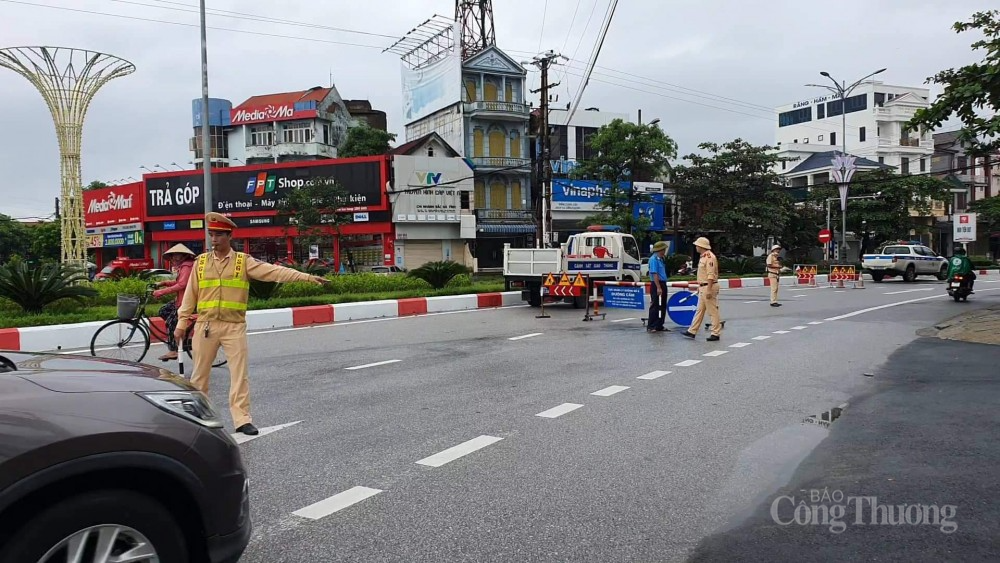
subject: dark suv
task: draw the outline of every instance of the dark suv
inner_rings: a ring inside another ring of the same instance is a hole
[[[221,423],[207,398],[169,371],[140,364],[90,357],[0,351],[0,563],[100,562],[121,561],[175,563],[200,562],[236,562],[240,557],[250,538],[248,481],[238,447]]]

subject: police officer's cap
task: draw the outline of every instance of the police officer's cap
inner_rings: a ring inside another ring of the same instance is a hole
[[[206,216],[207,227],[209,231],[216,231],[231,232],[236,228],[236,224],[229,218],[217,212],[209,212]]]

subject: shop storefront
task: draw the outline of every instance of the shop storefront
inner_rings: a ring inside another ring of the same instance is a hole
[[[118,186],[84,191],[85,228],[88,252],[99,270],[116,258],[149,259],[149,255],[144,231],[143,194],[141,182]]]
[[[388,180],[388,157],[370,157],[251,166],[220,169],[212,175],[212,209],[229,216],[237,225],[232,246],[263,261],[304,263],[311,259],[329,260],[335,268],[360,271],[373,266],[393,264],[395,239],[385,187]],[[197,171],[145,175],[146,230],[149,234],[147,245],[151,256],[160,264],[162,252],[177,242],[183,242],[196,252],[203,251],[204,204],[203,175]],[[300,239],[298,229],[289,223],[289,217],[277,215],[277,207],[288,192],[321,178],[332,178],[347,189],[352,206],[337,211],[351,216],[351,222],[338,228],[326,227],[322,236]]]
[[[395,266],[411,270],[429,262],[454,261],[471,268],[474,264],[469,242],[476,238],[476,218],[471,208],[473,185],[473,170],[465,160],[459,157],[442,157],[395,155],[393,161],[395,198],[392,205],[396,233]]]

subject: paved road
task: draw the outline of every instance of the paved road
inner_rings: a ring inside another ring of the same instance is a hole
[[[862,375],[877,369],[891,352],[915,340],[915,331],[966,308],[1000,301],[1000,284],[981,283],[972,303],[960,305],[947,300],[942,284],[887,282],[863,290],[783,289],[784,308],[769,308],[765,288],[723,291],[721,306],[727,325],[721,342],[689,341],[675,332],[649,335],[629,312],[613,310],[605,321],[582,322],[580,310],[552,306],[549,319],[535,319],[536,309],[515,308],[274,331],[251,335],[253,415],[263,435],[241,445],[250,471],[254,536],[242,561],[268,563],[312,561],[684,561],[704,538],[751,515],[762,499],[788,483],[800,462],[828,435],[829,429],[802,421],[871,391],[874,379]],[[211,393],[217,405],[225,407],[226,373],[221,370]]]

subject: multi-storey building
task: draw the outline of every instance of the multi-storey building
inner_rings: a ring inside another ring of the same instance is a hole
[[[406,139],[410,142],[434,131],[472,163],[477,234],[472,250],[478,270],[502,268],[502,250],[505,242],[518,247],[533,246],[536,229],[531,207],[530,181],[531,175],[528,147],[529,106],[525,97],[526,70],[496,46],[489,46],[461,63],[460,75],[443,73],[442,81],[458,80],[458,84],[442,84],[442,90],[450,90],[453,86],[456,98],[445,107],[426,115],[420,115],[419,110],[409,110],[416,118],[406,124]],[[419,83],[403,95],[412,105],[426,83]]]
[[[348,128],[363,123],[381,130],[387,130],[385,112],[373,109],[367,100],[343,100],[335,87],[316,87],[303,91],[253,96],[234,108],[227,99],[210,99],[208,114],[212,147],[212,163],[214,167],[221,167],[314,160],[336,158],[338,148],[345,140]],[[190,141],[190,149],[196,154],[192,164],[201,167],[201,99],[193,100],[193,117],[195,134]]]
[[[972,155],[959,139],[959,130],[933,134],[935,150],[932,160],[931,171],[934,175],[949,182],[952,186],[953,198],[948,202],[949,214],[942,217],[938,225],[941,236],[941,247],[937,250],[943,254],[953,247],[952,237],[953,229],[950,214],[966,212],[972,202],[986,198],[1000,196],[1000,152],[989,155]],[[968,245],[970,254],[979,255],[1000,256],[1000,233],[994,234],[977,229],[978,240]]]
[[[776,143],[781,156],[796,158],[801,162],[816,154],[844,150],[849,154],[893,168],[901,174],[926,173],[930,171],[930,159],[934,152],[934,142],[929,131],[922,129],[911,131],[906,128],[906,124],[918,109],[929,107],[929,90],[923,88],[892,86],[874,81],[860,85],[845,101],[830,95],[808,98],[777,108]],[[795,172],[798,162],[782,163],[781,174],[787,174]],[[846,121],[846,140],[843,132]],[[811,175],[808,186],[814,183]]]

